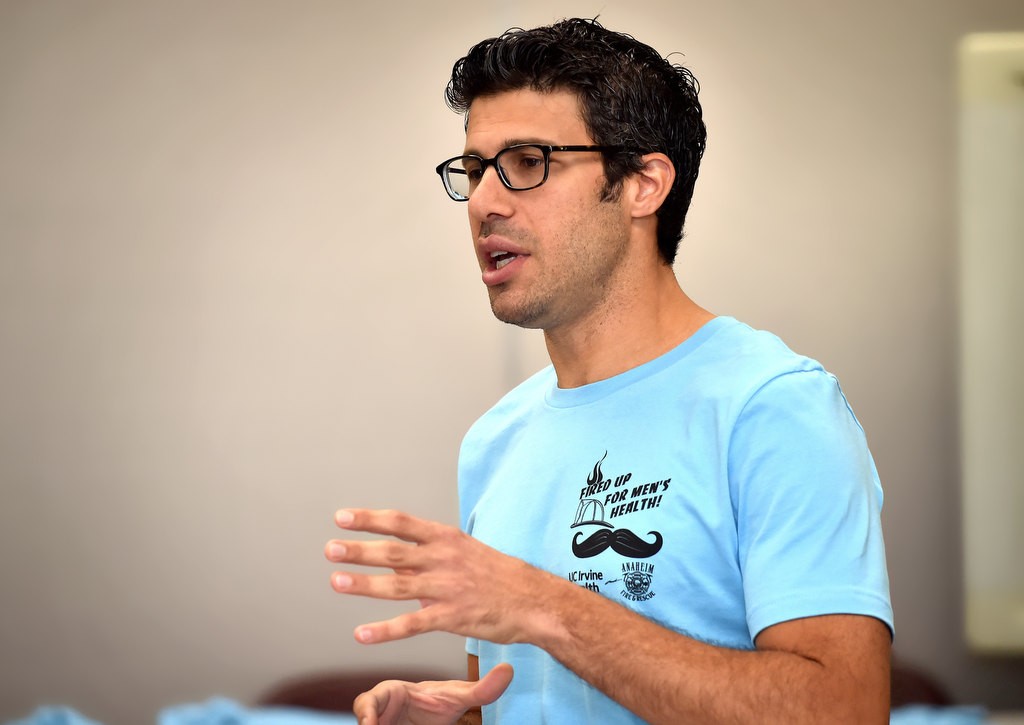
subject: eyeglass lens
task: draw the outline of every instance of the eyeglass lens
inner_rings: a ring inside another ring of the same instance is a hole
[[[533,188],[543,183],[546,177],[547,168],[545,149],[537,146],[523,145],[504,149],[495,158],[502,179],[509,188],[516,190],[524,190]],[[453,192],[463,197],[469,197],[481,180],[485,166],[478,157],[464,156],[451,161],[446,169],[448,183]]]

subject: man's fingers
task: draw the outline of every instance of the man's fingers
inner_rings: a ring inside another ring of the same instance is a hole
[[[339,593],[349,594],[396,601],[415,600],[432,600],[438,596],[438,589],[432,584],[433,579],[427,575],[403,574],[369,575],[352,572],[333,572],[330,579],[332,587]]]
[[[436,626],[437,617],[433,615],[433,608],[426,608],[403,614],[388,620],[359,625],[354,631],[354,638],[362,644],[373,644],[394,641],[408,638],[431,631],[447,631]]]
[[[341,528],[391,536],[410,542],[422,543],[431,540],[447,527],[441,524],[412,516],[404,512],[392,510],[342,509],[335,513],[335,523]]]
[[[472,707],[476,707],[490,704],[497,700],[504,692],[513,679],[514,674],[513,667],[507,663],[501,663],[492,668],[485,676],[475,683],[470,693],[471,702],[468,704]]]
[[[389,540],[381,541],[353,541],[331,540],[325,545],[325,556],[330,561],[338,563],[349,563],[358,565],[396,569],[414,569],[420,564],[419,545]]]
[[[378,725],[380,715],[385,712],[393,696],[397,697],[402,695],[405,684],[395,681],[386,681],[380,683],[370,690],[359,695],[355,699],[352,706],[353,712],[356,716],[360,725]]]
[[[356,716],[360,725],[376,725],[378,713],[382,711],[386,706],[386,696],[384,702],[381,702],[374,690],[362,693],[356,697],[353,703],[353,712]]]

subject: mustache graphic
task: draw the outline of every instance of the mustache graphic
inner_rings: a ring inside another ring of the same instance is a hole
[[[654,543],[648,543],[628,529],[619,529],[612,531],[605,529],[601,529],[583,541],[579,540],[584,534],[577,531],[572,542],[572,552],[578,558],[587,558],[595,556],[609,548],[621,555],[630,558],[646,558],[654,555],[662,548],[663,538],[659,532],[653,531],[647,533],[654,535],[655,539]]]

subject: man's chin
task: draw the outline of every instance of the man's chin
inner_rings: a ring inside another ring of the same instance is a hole
[[[492,313],[498,321],[528,329],[542,329],[541,310],[531,308],[528,304],[512,304],[510,300],[502,299],[503,295],[491,295],[491,307]]]

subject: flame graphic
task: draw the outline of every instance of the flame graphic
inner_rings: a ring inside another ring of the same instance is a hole
[[[607,456],[608,453],[606,449],[604,456],[596,463],[594,468],[587,480],[588,486],[601,482],[603,479],[603,475],[601,469],[601,465]]]

